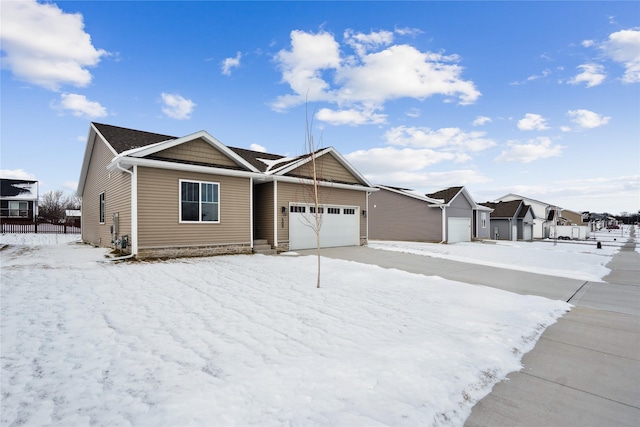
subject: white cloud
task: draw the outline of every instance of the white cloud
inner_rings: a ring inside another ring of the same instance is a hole
[[[231,75],[231,70],[232,68],[236,68],[240,66],[240,61],[242,56],[241,52],[237,52],[237,54],[235,58],[230,57],[223,60],[222,63],[222,74],[229,76]]]
[[[520,130],[545,130],[549,128],[546,123],[546,119],[541,116],[537,114],[527,113],[524,118],[520,119],[517,125]]]
[[[177,94],[171,94],[163,93],[161,94],[163,105],[162,111],[169,117],[180,120],[189,119],[196,105],[194,102]]]
[[[442,128],[438,130],[434,130],[424,127],[410,127],[401,126],[392,128],[385,133],[387,144],[395,146],[400,146],[420,148],[437,149],[444,151],[469,152],[478,152],[496,145],[494,141],[484,137],[486,133],[477,131],[469,132],[465,132],[458,128]]]
[[[412,98],[421,100],[434,95],[458,99],[460,104],[472,104],[480,95],[473,82],[461,79],[462,69],[458,64],[459,56],[439,53],[422,52],[409,45],[393,44],[393,33],[386,31],[372,32],[368,34],[356,33],[350,30],[345,31],[345,42],[342,47],[331,34],[324,32],[314,34],[297,30],[291,32],[291,50],[283,49],[274,57],[282,74],[282,81],[288,84],[293,93],[280,96],[272,103],[272,108],[278,112],[306,102],[328,102],[338,105],[337,111],[327,110],[324,114],[336,124],[362,124],[363,117],[373,117],[377,119],[363,123],[379,123],[378,110],[382,110],[387,101],[400,98]],[[348,111],[354,122],[344,120],[348,115],[342,111]],[[342,53],[350,47],[354,53],[349,55]]]
[[[475,120],[473,122],[473,126],[482,126],[488,123],[492,122],[492,120],[490,117],[484,116],[477,116]]]
[[[25,171],[22,169],[12,169],[14,170],[6,169],[0,169],[0,178],[6,179],[29,180],[35,181],[36,179],[35,175]]]
[[[640,30],[632,29],[620,31],[610,34],[608,40],[601,45],[601,48],[607,57],[622,64],[626,70],[622,80],[626,83],[633,83],[640,82]]]
[[[77,191],[78,183],[77,181],[64,181],[63,186],[65,188],[69,190],[74,193]]]
[[[393,32],[387,31],[371,32],[368,34],[360,33],[356,33],[349,29],[344,32],[345,42],[355,50],[359,56],[363,56],[366,52],[380,47],[390,45],[393,41]]]
[[[252,143],[249,148],[250,150],[259,152],[266,153],[266,148],[263,146],[258,144]]]
[[[95,66],[107,52],[92,45],[90,35],[84,31],[83,15],[65,13],[54,4],[48,3],[44,4],[30,0],[26,1],[3,1],[0,15],[2,50],[4,54],[2,58],[2,68],[8,68],[19,79],[53,90],[58,90],[61,85],[68,84],[79,87],[87,86],[92,81],[92,76],[87,67]]]
[[[376,114],[372,111],[362,111],[354,109],[336,111],[326,108],[322,108],[317,112],[316,117],[318,120],[332,125],[350,125],[354,126],[366,124],[378,124],[385,123],[387,115],[381,114]]]
[[[567,116],[572,117],[572,121],[578,125],[583,128],[594,128],[605,125],[609,122],[610,118],[585,109],[579,109],[577,110],[571,110],[567,112]]]
[[[593,46],[595,42],[592,40],[583,40],[581,44],[584,47],[589,47]]]
[[[583,71],[577,75],[573,78],[568,81],[569,84],[574,84],[586,83],[586,87],[592,87],[596,86],[600,84],[605,80],[606,76],[604,72],[604,66],[597,64],[584,64],[577,67]]]
[[[107,116],[107,111],[100,103],[89,100],[83,95],[68,93],[64,93],[60,95],[60,102],[51,106],[56,109],[69,111],[73,116],[80,117],[91,119],[103,117]]]
[[[412,108],[405,114],[409,117],[415,118],[420,117],[421,113],[421,111],[417,108]]]
[[[430,166],[446,160],[455,160],[456,156],[453,152],[440,152],[426,148],[422,149],[387,147],[381,147],[365,150],[359,150],[346,155],[347,160],[363,173],[393,173],[403,171],[418,171]]]
[[[540,137],[523,144],[512,142],[507,143],[509,149],[503,151],[495,160],[498,162],[514,162],[529,163],[538,160],[547,158],[560,156],[562,154],[564,147],[559,145],[554,145],[550,139],[546,137]]]

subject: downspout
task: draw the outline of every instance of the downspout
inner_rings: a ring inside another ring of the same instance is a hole
[[[446,235],[446,220],[445,222],[446,216],[446,206],[442,205],[440,206],[442,213],[442,239],[439,243],[439,244],[443,244],[446,240],[447,242]]]
[[[277,204],[278,199],[277,194],[277,182],[278,182],[275,178],[273,182],[274,184],[274,201],[273,210],[274,242],[274,248],[277,249],[278,247],[278,213]]]
[[[366,238],[366,243],[368,246],[369,240],[369,228],[368,215],[370,214],[369,205],[369,197],[371,193],[372,192],[366,192],[366,204],[365,202],[366,210],[366,214],[365,218],[366,224],[366,232],[365,230]]]
[[[253,205],[253,177],[250,177],[250,246],[253,253],[254,243],[254,226]]]
[[[130,254],[125,256],[109,259],[106,261],[116,261],[128,259],[135,257],[138,251],[137,234],[137,169],[137,165],[133,165],[133,172],[122,167],[118,161],[115,165],[118,170],[130,174],[131,182],[131,245],[132,249]]]

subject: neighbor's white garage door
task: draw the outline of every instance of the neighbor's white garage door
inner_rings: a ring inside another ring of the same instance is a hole
[[[322,247],[354,246],[360,244],[360,214],[359,206],[352,206],[324,205],[320,207],[322,221],[320,229],[320,243]],[[308,204],[291,204],[289,211],[289,250],[316,248],[316,233],[310,224],[314,224],[313,206]]]
[[[448,243],[465,242],[471,241],[471,218],[448,218]]]

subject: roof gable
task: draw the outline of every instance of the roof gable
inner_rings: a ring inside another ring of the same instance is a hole
[[[324,181],[348,184],[363,184],[371,188],[371,184],[343,157],[332,147],[329,147],[318,151],[300,156],[278,168],[274,169],[272,173],[281,176],[288,176],[306,178],[311,178],[312,175],[311,168],[312,161],[315,154],[316,170],[322,175],[318,178]]]

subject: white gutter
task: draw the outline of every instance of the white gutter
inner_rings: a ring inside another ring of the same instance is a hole
[[[254,226],[253,205],[253,179],[251,176],[249,184],[250,194],[250,236],[251,248],[253,252],[254,244]]]
[[[250,172],[242,170],[220,168],[216,167],[195,165],[172,162],[168,162],[141,158],[121,157],[112,160],[110,164],[106,167],[109,171],[117,168],[116,165],[133,166],[135,165],[140,166],[153,168],[174,170],[212,174],[241,177],[250,177],[259,178],[264,177],[264,174],[257,172]]]
[[[130,174],[131,186],[131,252],[129,255],[109,260],[111,261],[115,261],[132,258],[137,255],[138,249],[138,229],[137,194],[137,165],[133,165],[133,171],[123,168],[118,161],[115,165],[115,168],[123,172]]]
[[[446,216],[446,206],[444,205],[440,205],[440,206],[442,213],[442,239],[439,243],[439,244],[443,244],[446,240],[447,242],[446,235],[446,220],[445,222]]]
[[[274,202],[273,209],[274,231],[274,248],[276,248],[277,250],[278,244],[278,224],[277,207],[278,203],[277,185],[277,181],[274,181],[273,186],[274,184]]]
[[[379,188],[363,186],[364,185],[348,184],[338,183],[327,181],[319,181],[318,184],[323,187],[328,187],[341,189],[345,189],[370,192],[379,191]],[[313,181],[312,179],[284,176],[273,176],[274,181],[279,181],[302,184],[305,185],[313,185]]]

